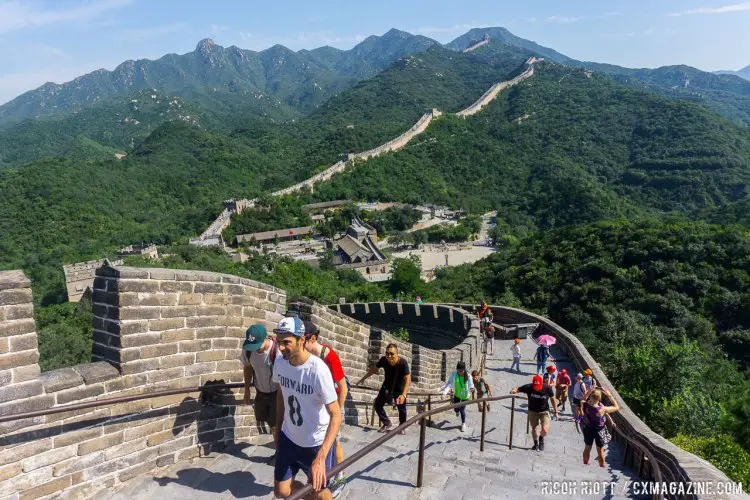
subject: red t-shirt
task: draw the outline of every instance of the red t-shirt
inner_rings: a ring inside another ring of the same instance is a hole
[[[571,385],[571,380],[568,374],[558,376],[557,385],[565,384],[566,385]]]
[[[340,388],[338,382],[345,377],[342,365],[340,359],[334,350],[329,346],[325,344],[321,344],[325,349],[325,356],[323,360],[330,370],[335,384],[335,390],[338,395],[340,392]]]

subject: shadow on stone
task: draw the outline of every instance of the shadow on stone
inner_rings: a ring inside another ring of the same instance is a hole
[[[273,492],[273,488],[256,482],[256,477],[249,471],[237,471],[229,473],[212,472],[202,468],[188,468],[176,472],[177,478],[165,477],[153,478],[161,486],[166,486],[172,483],[183,485],[197,490],[219,494],[227,492],[236,498],[253,497],[264,497]],[[206,478],[202,482],[199,478]],[[201,482],[195,485],[196,480]]]

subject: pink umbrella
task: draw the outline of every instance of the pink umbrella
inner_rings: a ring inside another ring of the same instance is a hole
[[[537,342],[542,345],[546,346],[550,346],[556,343],[556,338],[549,335],[542,335],[537,338]]]

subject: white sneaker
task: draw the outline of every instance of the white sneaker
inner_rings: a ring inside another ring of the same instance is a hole
[[[462,423],[460,429],[461,432],[465,432],[466,426],[466,424],[464,423]]]

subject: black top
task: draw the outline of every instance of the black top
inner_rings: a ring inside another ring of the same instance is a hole
[[[554,396],[554,392],[551,386],[547,384],[543,384],[542,388],[537,391],[534,390],[532,384],[526,384],[518,388],[518,393],[524,393],[528,395],[528,411],[543,412],[550,410],[549,403],[549,398]]]
[[[403,393],[404,385],[404,378],[410,374],[408,363],[404,358],[400,357],[395,365],[391,366],[385,357],[381,357],[376,366],[376,367],[384,369],[384,381],[382,387],[388,391],[392,391],[393,398]]]

